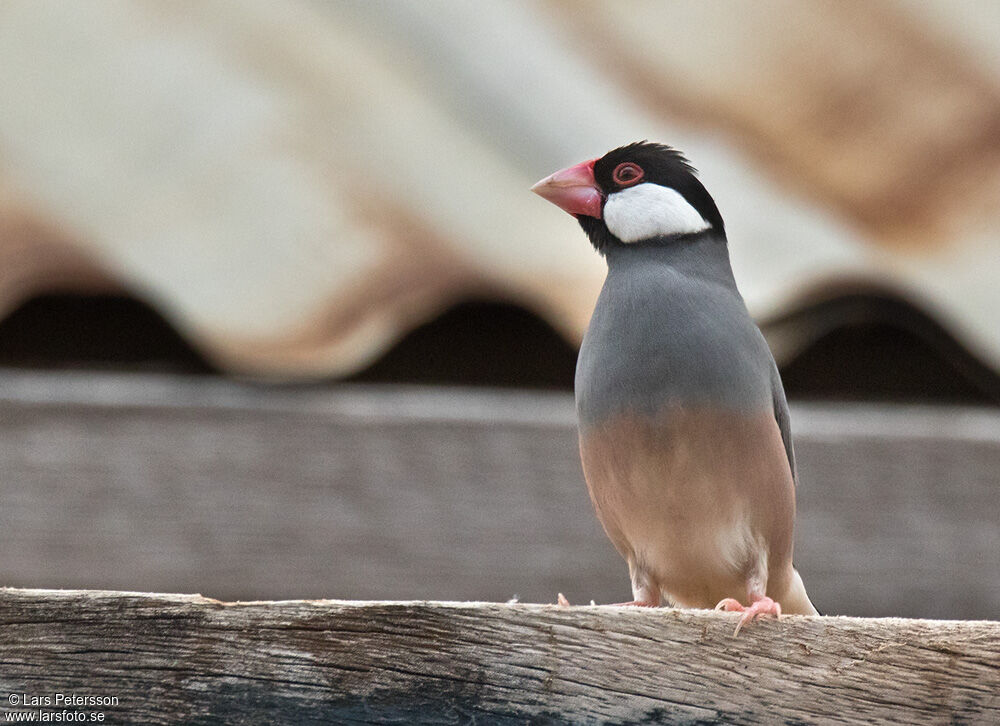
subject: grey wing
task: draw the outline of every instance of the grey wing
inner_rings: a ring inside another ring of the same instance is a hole
[[[771,384],[774,415],[780,431],[793,479],[797,483],[797,471],[791,432],[790,419],[788,408],[783,387],[776,364],[772,358],[771,365]]]

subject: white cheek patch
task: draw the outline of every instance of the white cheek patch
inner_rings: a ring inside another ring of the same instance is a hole
[[[671,188],[652,183],[643,183],[608,195],[603,213],[605,223],[611,233],[625,244],[656,237],[699,232],[710,227],[697,210],[687,202],[679,192]]]

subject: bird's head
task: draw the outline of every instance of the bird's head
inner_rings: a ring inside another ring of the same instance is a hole
[[[628,245],[650,240],[679,238],[710,233],[725,241],[724,223],[713,199],[696,176],[696,172],[682,154],[669,146],[643,141],[620,147],[599,158],[584,162],[552,174],[533,186],[533,191],[576,217],[597,250],[603,253],[614,245]]]

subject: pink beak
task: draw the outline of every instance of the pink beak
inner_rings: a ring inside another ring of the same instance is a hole
[[[595,182],[593,170],[596,158],[557,172],[543,179],[534,185],[531,190],[574,216],[583,215],[598,218],[602,217],[602,196]]]

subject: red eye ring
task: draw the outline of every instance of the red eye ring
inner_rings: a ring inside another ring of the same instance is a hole
[[[644,175],[643,169],[633,162],[624,162],[617,165],[614,170],[612,176],[614,182],[621,186],[630,186],[640,181]]]

